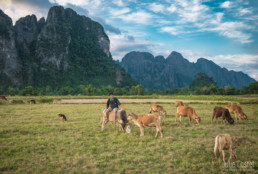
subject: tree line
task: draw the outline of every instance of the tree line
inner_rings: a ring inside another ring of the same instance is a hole
[[[125,87],[121,88],[109,86],[103,87],[95,87],[91,84],[87,85],[80,85],[75,88],[68,86],[62,87],[58,89],[54,89],[49,86],[38,88],[31,86],[27,86],[22,89],[17,89],[12,87],[8,87],[7,90],[0,90],[1,95],[13,95],[30,96],[34,96],[41,95],[39,96],[50,95],[78,95],[97,96],[108,95],[109,92],[113,92],[116,95],[150,95],[154,94],[161,95],[233,95],[254,94],[258,94],[258,82],[254,82],[248,86],[244,86],[240,89],[228,86],[223,87],[219,87],[215,84],[211,84],[210,86],[201,86],[180,88],[160,90],[148,89],[144,88],[142,85],[138,85],[130,87]]]

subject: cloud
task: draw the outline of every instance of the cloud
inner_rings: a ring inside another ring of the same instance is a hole
[[[113,16],[117,16],[125,14],[130,12],[131,10],[130,9],[126,7],[127,8],[118,9],[117,7],[116,9],[112,8],[109,10],[109,13]]]
[[[215,23],[215,25],[207,28],[202,28],[201,31],[213,31],[217,32],[221,35],[226,37],[234,39],[240,42],[241,43],[250,43],[254,41],[250,39],[252,35],[248,33],[245,33],[241,30],[252,29],[252,27],[243,23],[244,22],[221,22],[223,23],[217,22],[219,23]]]
[[[226,1],[224,2],[219,6],[222,8],[230,8],[232,4],[230,1]]]
[[[161,33],[162,32],[166,32],[172,35],[176,35],[175,36],[180,34],[184,33],[184,32],[180,26],[172,26],[170,27],[164,27],[160,28]]]
[[[152,21],[153,15],[144,11],[137,11],[132,13],[119,16],[116,18],[119,18],[128,23],[133,23],[142,24],[146,25],[151,23]]]
[[[168,7],[167,10],[168,12],[173,13],[178,9],[176,8],[175,4],[170,4],[172,5]]]
[[[161,4],[154,3],[150,3],[152,4],[149,4],[149,9],[154,12],[156,13],[160,12],[160,13],[164,12],[165,8],[165,6]]]

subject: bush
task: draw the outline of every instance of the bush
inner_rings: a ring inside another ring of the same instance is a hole
[[[26,103],[22,100],[11,100],[10,102],[13,104],[24,104]]]
[[[52,103],[53,102],[53,98],[43,97],[39,99],[38,102],[41,103]]]

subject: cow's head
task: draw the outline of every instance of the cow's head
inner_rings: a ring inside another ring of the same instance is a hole
[[[129,113],[128,116],[128,120],[132,120],[131,121],[135,118],[137,118],[137,115],[133,113]]]
[[[166,116],[167,114],[166,110],[164,110],[160,112]]]
[[[241,119],[246,120],[247,119],[247,115],[243,113],[240,113],[240,115]]]
[[[132,124],[128,122],[125,126],[125,129],[127,133],[131,133],[131,130],[133,126]]]
[[[199,125],[201,121],[201,118],[197,116],[197,117],[194,118]]]
[[[238,148],[234,147],[232,149],[232,156],[235,160],[237,158],[236,153],[236,149]]]

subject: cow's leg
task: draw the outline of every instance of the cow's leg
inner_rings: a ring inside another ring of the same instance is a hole
[[[150,107],[149,113],[152,113],[152,108]]]
[[[191,124],[191,117],[193,116],[188,116],[189,118],[189,124]]]
[[[180,123],[182,123],[182,115],[180,115]]]
[[[229,164],[232,158],[232,147],[230,147],[229,150],[230,155],[228,161]]]
[[[177,122],[177,118],[179,114],[177,113],[176,115],[175,122]]]
[[[144,128],[141,124],[140,127],[140,133],[141,131],[140,136],[144,136]]]
[[[158,133],[159,131],[161,135],[161,138],[163,138],[163,134],[162,129],[159,123],[157,123],[156,126],[156,134],[155,139],[157,137]]]
[[[212,122],[215,116],[215,113],[213,112],[212,120]]]
[[[226,151],[222,150],[222,154],[224,163],[225,165],[225,152]]]
[[[112,110],[114,110],[114,114],[115,116],[113,121],[114,125],[116,122],[117,114],[117,110],[119,109],[115,108]]]
[[[238,118],[237,113],[234,113],[236,121],[237,119],[238,121]]]

